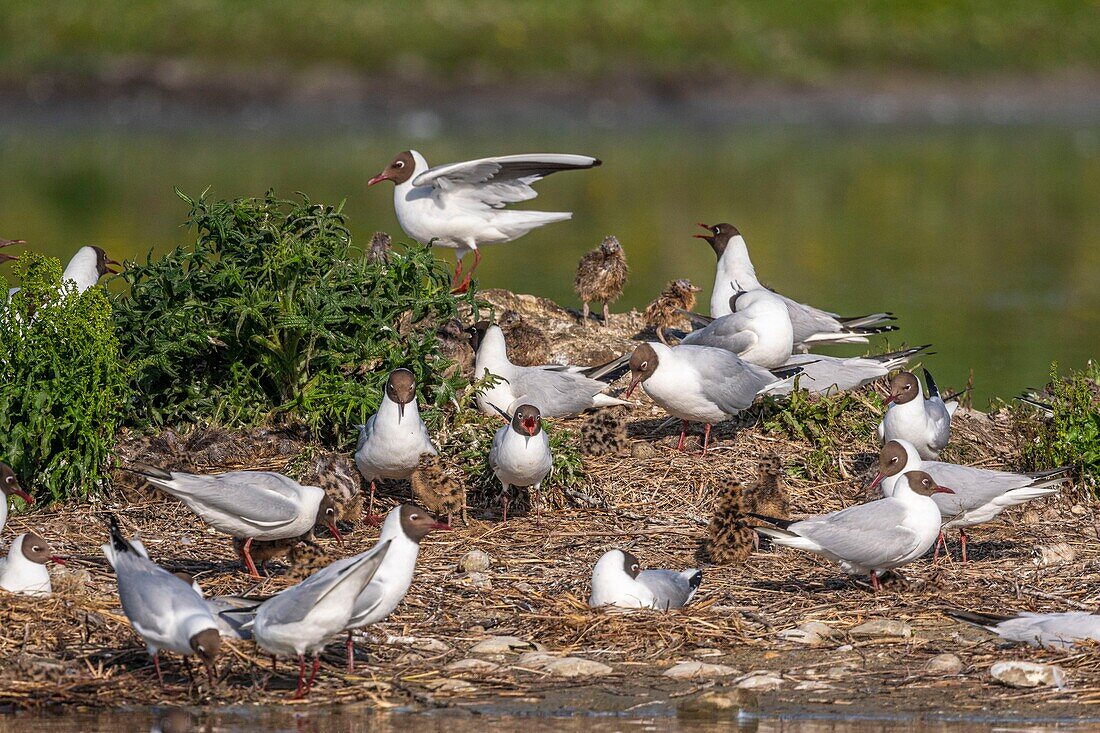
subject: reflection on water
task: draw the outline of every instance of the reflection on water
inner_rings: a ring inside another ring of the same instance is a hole
[[[573,221],[544,228],[515,243],[489,248],[479,271],[484,286],[535,292],[573,305],[572,276],[577,259],[608,233],[616,233],[626,248],[633,274],[619,308],[644,305],[667,280],[687,276],[710,288],[714,255],[693,235],[697,221],[729,220],[744,231],[761,279],[791,296],[850,315],[885,308],[896,312],[904,329],[893,342],[935,343],[937,354],[928,362],[942,385],[960,385],[973,367],[979,405],[990,395],[1009,396],[1043,382],[1050,360],[1079,368],[1094,352],[1100,326],[1100,129],[867,129],[841,133],[803,128],[774,131],[752,128],[725,133],[655,130],[612,136],[606,132],[510,133],[506,139],[451,134],[418,146],[435,163],[498,153],[549,149],[597,154],[606,164],[595,171],[560,174],[540,184],[541,197],[525,207],[575,212]],[[210,185],[217,196],[259,195],[269,186],[284,194],[303,190],[319,201],[346,201],[354,235],[363,243],[373,229],[397,230],[389,185],[366,189],[366,180],[408,142],[388,135],[254,136],[242,131],[167,137],[146,133],[64,133],[8,128],[0,132],[0,236],[25,238],[40,249],[65,257],[81,243],[99,243],[118,259],[187,241],[179,225],[186,213],[172,186],[194,194]]]
[[[209,712],[169,710],[87,713],[0,717],[0,733],[22,733],[29,726],[37,733],[136,733],[147,730],[168,733],[249,733],[256,730],[271,733],[485,733],[509,733],[521,729],[526,733],[642,733],[655,730],[664,733],[716,733],[734,731],[745,733],[968,733],[1070,731],[1094,729],[1087,724],[1044,722],[972,722],[911,719],[895,720],[865,719],[815,719],[806,717],[723,720],[680,719],[674,716],[650,717],[513,717],[447,712],[416,714],[381,714],[353,706],[330,708],[302,708],[297,712],[288,706],[282,709],[258,708],[232,708]]]

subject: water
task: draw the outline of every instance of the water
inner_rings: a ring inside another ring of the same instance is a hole
[[[903,329],[890,344],[932,342],[937,354],[927,361],[942,385],[962,385],[973,368],[977,403],[1044,383],[1051,360],[1078,368],[1096,354],[1100,321],[1100,130],[1032,127],[909,128],[680,130],[643,128],[622,134],[571,127],[557,132],[447,133],[416,146],[435,163],[496,153],[548,149],[593,153],[606,161],[600,170],[556,175],[538,185],[541,196],[526,207],[575,212],[574,221],[544,228],[513,244],[487,248],[479,273],[482,285],[532,292],[576,306],[571,287],[576,260],[608,233],[616,233],[626,248],[633,275],[617,308],[641,307],[670,279],[688,277],[710,289],[714,259],[704,242],[691,238],[697,222],[731,221],[745,233],[760,278],[782,292],[850,316],[885,308],[898,314]],[[259,195],[270,186],[285,195],[300,189],[319,202],[346,199],[353,233],[362,244],[375,228],[397,232],[389,183],[367,190],[365,182],[410,141],[388,134],[333,132],[256,132],[207,126],[190,133],[21,126],[0,131],[0,236],[25,238],[39,249],[66,259],[79,244],[98,243],[118,260],[185,242],[189,235],[178,227],[187,211],[171,187],[194,194],[209,186],[217,196]],[[830,353],[860,353],[853,347]]]

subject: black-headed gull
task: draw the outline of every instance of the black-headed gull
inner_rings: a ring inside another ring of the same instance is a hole
[[[682,430],[677,450],[683,451],[688,422],[705,422],[703,453],[707,452],[711,425],[728,420],[751,405],[758,395],[769,394],[800,371],[798,367],[788,374],[778,375],[764,368],[744,361],[730,351],[706,346],[682,345],[672,347],[656,342],[640,344],[631,355],[629,365],[633,379],[624,397],[628,398],[640,384],[654,402],[682,421]]]
[[[276,472],[242,471],[203,475],[167,470],[143,464],[136,464],[125,469],[142,475],[154,486],[179,499],[208,525],[236,539],[244,541],[241,552],[246,567],[254,577],[260,577],[249,551],[253,540],[279,540],[308,535],[316,525],[326,526],[336,539],[343,542],[335,523],[335,504],[322,488],[304,485]]]
[[[379,174],[369,180],[368,187],[387,180],[395,183],[394,204],[398,222],[407,234],[421,243],[456,249],[455,288],[460,291],[467,287],[481,257],[480,246],[511,241],[540,226],[570,219],[571,212],[546,212],[504,209],[505,205],[529,200],[538,196],[531,184],[555,172],[590,168],[601,165],[601,161],[590,156],[567,154],[527,154],[493,157],[429,167],[423,156],[415,150],[408,150],[398,154]],[[471,250],[475,254],[474,263],[461,282],[462,259]]]
[[[877,591],[880,587],[878,576],[889,570],[900,567],[924,555],[935,543],[939,533],[941,519],[939,509],[931,497],[940,493],[952,494],[952,489],[939,485],[927,474],[921,471],[910,471],[895,486],[893,494],[889,497],[826,514],[792,522],[756,515],[778,527],[757,527],[756,531],[771,538],[777,544],[813,552],[839,564],[843,571],[851,575],[869,574],[872,586]]]
[[[1054,648],[1068,648],[1078,641],[1100,641],[1100,615],[1081,612],[1044,613],[1024,612],[1011,615],[980,613],[957,610],[947,610],[945,615],[987,630],[1009,641]]]
[[[376,479],[408,479],[417,466],[422,454],[438,455],[438,451],[432,442],[426,425],[420,416],[416,396],[416,381],[412,372],[402,368],[394,371],[389,375],[378,411],[359,427],[359,437],[355,457],[356,465],[365,479],[370,482],[370,498],[368,512],[372,516]]]
[[[504,336],[499,326],[491,325],[478,342],[474,369],[475,379],[482,379],[488,374],[498,378],[493,385],[480,392],[476,399],[479,408],[484,414],[495,415],[502,410],[511,414],[523,403],[537,406],[543,417],[556,417],[579,413],[589,408],[630,404],[602,393],[625,371],[626,358],[620,358],[606,364],[588,368],[566,367],[558,365],[523,367],[514,364],[509,360]]]
[[[260,605],[250,628],[254,639],[261,648],[274,656],[296,656],[299,661],[298,685],[294,697],[308,694],[319,669],[319,653],[330,639],[345,630],[352,616],[356,599],[374,576],[384,559],[391,542],[386,541],[357,556],[327,566],[301,582],[277,594]],[[313,655],[313,666],[307,682],[305,669],[307,652]]]
[[[9,512],[8,502],[12,496],[17,496],[28,504],[34,504],[34,498],[20,486],[18,479],[11,467],[0,461],[0,491],[3,495],[0,504],[0,531],[4,529]]]
[[[858,357],[839,357],[815,354],[793,354],[784,367],[800,366],[803,370],[797,381],[776,390],[775,394],[787,394],[797,387],[816,394],[827,394],[856,389],[887,376],[890,372],[904,366],[916,355],[930,348],[929,344],[877,355]]]
[[[730,313],[717,318],[703,328],[693,331],[685,336],[680,343],[686,345],[708,346],[725,349],[734,353],[744,360],[766,368],[775,368],[784,364],[791,358],[793,345],[793,329],[786,304],[779,296],[764,288],[746,291],[739,291],[730,297]]]
[[[40,596],[50,595],[52,588],[50,576],[46,566],[47,562],[65,564],[63,559],[55,554],[50,544],[38,534],[29,532],[17,536],[13,541],[6,558],[0,561],[0,588],[13,593]]]
[[[845,343],[868,343],[866,336],[896,330],[896,326],[880,324],[894,317],[887,312],[848,318],[803,304],[781,295],[788,308],[794,331],[795,351],[805,351],[815,345]],[[692,235],[708,242],[718,257],[717,270],[711,300],[711,316],[719,317],[730,313],[729,298],[740,290],[751,290],[764,288],[757,278],[743,236],[735,227],[727,223],[712,225],[701,224],[709,233]]]
[[[153,660],[159,682],[164,685],[159,663],[159,651],[166,650],[186,656],[197,655],[206,667],[212,686],[216,678],[215,662],[220,650],[221,640],[216,621],[204,600],[189,583],[155,564],[131,544],[123,535],[115,517],[109,514],[111,541],[103,546],[105,555],[116,571],[119,596],[123,610],[135,632],[143,639]]]
[[[958,401],[944,402],[929,371],[924,369],[929,396],[924,400],[918,378],[910,371],[901,371],[890,381],[890,391],[886,401],[887,409],[878,427],[878,437],[883,443],[897,439],[906,440],[915,446],[921,459],[935,460],[949,441],[952,416],[958,407]]]
[[[895,439],[886,443],[880,454],[878,472],[871,485],[872,489],[881,483],[883,495],[890,495],[899,477],[912,470],[920,470],[928,473],[935,480],[951,486],[954,494],[933,497],[942,515],[944,532],[952,527],[960,530],[963,562],[967,561],[967,541],[966,528],[992,520],[1007,508],[1056,493],[1069,478],[1065,474],[1072,468],[1068,466],[1048,471],[1028,474],[997,471],[935,461],[925,461],[921,459],[915,447],[907,441]],[[942,531],[940,537],[946,552],[946,540]],[[935,551],[938,558],[939,543]]]
[[[488,459],[491,468],[502,486],[503,518],[506,522],[512,487],[532,487],[532,501],[538,514],[540,503],[539,493],[542,482],[552,469],[553,461],[547,434],[543,427],[541,414],[537,406],[525,404],[518,407],[512,415],[503,414],[510,423],[498,429],[494,436]]]
[[[412,504],[405,504],[391,509],[382,525],[378,545],[389,544],[389,548],[373,577],[355,599],[351,616],[345,627],[347,631],[347,668],[349,673],[354,670],[353,644],[352,631],[382,621],[390,615],[402,601],[407,593],[413,578],[421,540],[431,532],[437,530],[451,530],[450,525],[439,521],[423,508]],[[333,564],[337,569],[350,560],[342,560]]]
[[[701,570],[691,569],[680,571],[660,569],[642,570],[638,558],[628,551],[613,549],[601,556],[593,568],[589,607],[615,606],[621,608],[648,608],[663,610],[682,608],[690,602],[701,584],[703,575]]]

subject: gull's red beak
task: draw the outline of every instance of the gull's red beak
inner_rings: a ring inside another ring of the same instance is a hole
[[[444,530],[449,531],[453,529],[449,524],[440,522],[436,522],[431,525],[431,529],[436,530]]]
[[[49,559],[52,562],[63,566],[66,564],[65,559],[59,556],[50,556]]]
[[[870,488],[872,489],[876,488],[886,477],[885,473],[880,472],[876,476],[872,482],[871,481]]]
[[[628,388],[624,394],[624,398],[629,399],[641,380],[637,378],[631,380],[631,382]]]
[[[389,180],[389,176],[386,171],[382,171],[382,172],[372,178],[368,182],[368,187],[372,186],[385,180]]]
[[[527,418],[522,421],[523,426],[530,436],[534,436],[536,434],[537,426],[537,421],[533,418]]]
[[[691,235],[695,238],[707,239],[712,238],[713,234],[709,232],[710,226],[704,223],[697,223],[697,225],[708,230],[708,234],[699,234]]]
[[[34,504],[35,500],[33,496],[20,487],[17,486],[12,489],[13,493],[21,498],[25,502],[30,505]]]
[[[892,395],[888,395],[884,401],[884,405],[888,405],[895,401],[897,399],[897,395],[890,394]]]
[[[326,525],[335,538],[342,544],[344,543],[343,539],[341,534],[334,523],[326,523]]]
[[[933,489],[933,493],[940,493],[955,494],[956,492],[949,488],[942,486],[937,485],[935,489]]]

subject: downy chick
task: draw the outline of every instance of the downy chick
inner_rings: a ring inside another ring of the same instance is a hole
[[[549,361],[550,353],[549,342],[541,330],[525,321],[521,315],[515,310],[506,310],[500,316],[499,325],[504,334],[509,357],[514,364],[521,366],[537,366],[545,364]]]
[[[583,256],[578,265],[574,283],[575,292],[583,302],[583,322],[587,324],[590,311],[589,301],[602,301],[604,324],[607,325],[609,320],[609,304],[621,297],[628,273],[628,268],[623,250],[616,237],[610,235],[604,238],[600,246]]]
[[[790,519],[790,507],[789,498],[782,482],[785,473],[782,462],[776,455],[768,455],[759,462],[757,479],[743,491],[742,503],[745,512],[780,519]]]
[[[626,418],[626,412],[624,408],[613,407],[593,412],[585,420],[580,427],[580,452],[587,456],[616,455],[624,453],[629,449]]]
[[[694,285],[687,279],[679,279],[669,283],[665,290],[652,302],[645,308],[644,317],[647,325],[654,328],[660,341],[667,345],[668,343],[663,330],[674,327],[687,328],[686,320],[679,310],[693,310],[696,300],[696,293],[700,292],[701,288]]]
[[[713,563],[726,565],[739,564],[745,562],[757,546],[758,538],[747,519],[743,503],[745,498],[743,488],[739,481],[729,480],[721,484],[715,501],[714,512],[708,527],[708,532],[705,548],[707,554]]]
[[[424,507],[436,516],[447,515],[448,524],[453,524],[453,515],[459,512],[464,525],[468,523],[466,508],[466,488],[460,480],[446,471],[439,456],[431,454],[425,454],[420,457],[418,465],[410,477],[413,497],[416,503]]]
[[[378,231],[373,234],[370,241],[367,257],[368,262],[372,264],[389,264],[389,260],[391,248],[391,237],[387,232]]]

